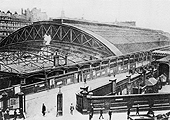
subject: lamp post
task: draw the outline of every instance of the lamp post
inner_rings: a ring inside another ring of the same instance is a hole
[[[57,115],[55,116],[62,116],[63,114],[63,94],[61,92],[61,85],[59,88],[59,91],[57,95]]]
[[[115,77],[109,80],[110,83],[111,81],[111,95],[114,95],[116,92],[116,81],[117,79]]]
[[[127,89],[127,94],[131,94],[131,80],[130,82],[131,78],[131,75],[127,75],[126,77],[128,78]]]

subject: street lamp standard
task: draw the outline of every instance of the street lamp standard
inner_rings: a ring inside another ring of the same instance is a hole
[[[127,94],[131,94],[131,75],[127,75],[126,77],[128,78],[127,89]]]

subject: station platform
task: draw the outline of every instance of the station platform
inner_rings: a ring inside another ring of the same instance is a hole
[[[109,78],[110,80],[113,76],[109,77],[105,77],[99,78],[85,82],[87,83],[85,85],[83,82],[64,86],[61,89],[62,94],[63,92],[63,116],[60,116],[56,117],[57,112],[57,100],[56,100],[58,92],[59,92],[59,88],[57,88],[41,92],[33,94],[27,95],[26,98],[26,120],[70,120],[87,120],[89,119],[89,115],[83,115],[74,109],[74,113],[72,116],[70,113],[70,106],[72,102],[75,107],[76,103],[76,92],[77,94],[80,90],[80,87],[89,86],[89,89],[93,89],[95,88],[106,84],[109,83]],[[122,120],[126,120],[127,118],[127,113],[125,112],[121,113],[112,113],[112,119]],[[115,76],[115,77],[117,80],[118,81],[124,79],[129,74],[127,73],[123,73]],[[43,102],[44,103],[47,109],[47,112],[45,116],[43,116],[41,112],[42,106]],[[169,85],[162,87],[162,91],[158,91],[160,92],[164,92],[169,91],[170,87]],[[99,114],[94,114],[92,120],[98,120],[99,118]],[[169,111],[165,110],[167,111],[154,111],[156,116],[157,113],[158,114],[169,112]],[[106,113],[104,113],[104,120],[108,120],[109,119],[109,115]],[[141,114],[146,114],[145,112],[141,112]],[[132,114],[136,114],[134,113],[132,112]],[[133,74],[136,75],[138,74]]]

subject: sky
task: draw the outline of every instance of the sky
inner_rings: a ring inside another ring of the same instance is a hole
[[[10,11],[14,13],[15,11],[19,13],[21,13],[21,8],[25,9],[29,8],[30,10],[34,8],[35,7],[39,9],[43,12],[47,13],[48,17],[56,18],[61,16],[61,11],[63,10],[65,14],[66,17],[73,18],[82,18],[82,17],[87,20],[102,22],[128,21],[136,21],[136,26],[139,27],[162,30],[170,33],[170,0],[0,0],[0,9],[4,11],[10,10]]]

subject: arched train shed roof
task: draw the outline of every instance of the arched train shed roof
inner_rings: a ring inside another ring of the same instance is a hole
[[[39,21],[41,22],[36,22],[33,24],[22,28],[18,30],[11,34],[1,41],[0,40],[0,45],[1,51],[3,51],[10,48],[11,50],[15,49],[15,50],[19,49],[21,50],[24,46],[28,51],[28,48],[36,48],[36,46],[39,50],[42,46],[44,41],[44,35],[50,35],[51,37],[51,44],[49,45],[53,46],[52,42],[53,43],[64,44],[68,44],[77,46],[81,47],[78,49],[86,48],[86,50],[96,51],[94,52],[101,54],[98,56],[110,56],[115,55],[117,56],[122,55],[122,52],[116,47],[107,40],[105,39],[101,36],[93,32],[83,28],[69,24],[55,23],[57,22],[51,21]]]
[[[139,51],[141,51],[153,48],[160,47],[166,45],[170,45],[169,33],[166,33],[162,31],[158,30],[147,29],[135,27],[121,26],[111,24],[107,24],[101,23],[78,20],[64,19],[54,19],[55,22],[61,22],[64,24],[70,24],[70,25],[79,27],[92,32],[92,33],[97,35],[101,37],[106,40],[107,40],[107,43],[111,44],[118,48],[123,54]]]

